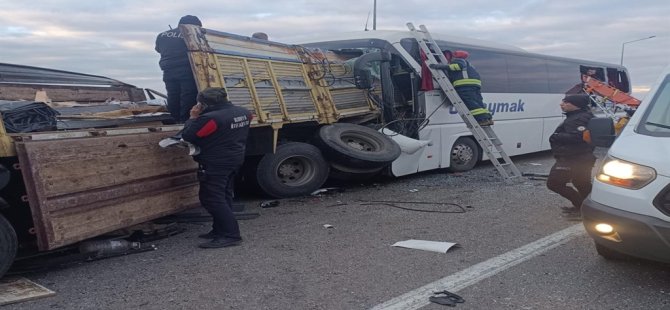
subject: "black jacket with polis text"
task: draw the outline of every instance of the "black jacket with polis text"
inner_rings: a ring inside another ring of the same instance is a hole
[[[214,105],[209,107],[197,118],[188,120],[185,124],[182,134],[182,138],[186,141],[192,143],[200,148],[200,153],[193,158],[207,169],[226,168],[236,168],[244,162],[245,148],[248,134],[252,117],[251,113],[245,108],[226,103],[227,104]]]
[[[559,125],[551,136],[549,140],[552,152],[556,158],[563,158],[589,154],[593,154],[594,146],[584,141],[583,136],[585,130],[586,132],[589,121],[593,118],[593,114],[589,111],[579,109],[581,110],[570,111],[565,113],[566,119]]]
[[[179,28],[175,28],[161,33],[156,37],[155,50],[161,55],[159,63],[160,68],[164,71],[164,77],[177,78],[181,77],[184,75],[192,75],[192,73],[188,56],[188,50]]]

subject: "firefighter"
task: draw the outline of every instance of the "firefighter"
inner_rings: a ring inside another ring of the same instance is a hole
[[[581,204],[591,191],[592,187],[591,178],[591,172],[596,160],[593,154],[594,147],[584,139],[587,132],[587,126],[593,115],[589,109],[590,99],[587,94],[567,95],[559,105],[566,116],[565,120],[559,125],[549,139],[551,149],[556,161],[550,171],[547,182],[547,187],[572,202],[572,208],[562,208],[567,217],[580,218]],[[572,182],[572,187],[566,184]]]
[[[237,221],[234,216],[232,208],[233,192],[233,185],[235,174],[244,161],[245,149],[250,123],[252,116],[248,110],[242,107],[235,106],[228,100],[226,91],[222,88],[207,88],[197,95],[198,104],[193,107],[190,112],[190,119],[185,123],[182,135],[182,139],[198,147],[200,151],[193,159],[199,164],[198,177],[200,186],[199,197],[201,205],[212,215],[213,220],[212,231],[198,236],[201,238],[212,240],[201,244],[200,248],[217,248],[238,245],[242,239]]]
[[[492,115],[483,101],[481,93],[481,83],[480,76],[473,65],[465,59],[470,55],[465,51],[453,51],[445,50],[443,52],[450,64],[431,64],[430,67],[434,69],[439,69],[446,70],[449,79],[460,97],[480,126],[488,126],[493,125]]]
[[[189,117],[189,112],[196,103],[196,98],[198,91],[189,60],[188,55],[188,50],[180,30],[178,27],[161,33],[157,36],[155,44],[155,49],[160,55],[159,65],[163,73],[163,79],[167,93],[167,107],[172,117],[176,122],[181,123],[185,122]],[[183,25],[187,24],[201,26],[202,24],[198,17],[191,15],[187,15],[180,18],[179,25]]]

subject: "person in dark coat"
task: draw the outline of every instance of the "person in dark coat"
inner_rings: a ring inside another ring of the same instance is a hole
[[[185,124],[181,135],[182,139],[198,147],[200,152],[193,159],[199,164],[198,177],[200,185],[199,194],[200,204],[213,216],[213,225],[211,231],[198,237],[212,240],[198,246],[204,248],[216,248],[237,245],[242,240],[239,227],[232,210],[234,176],[244,161],[246,143],[252,118],[252,114],[245,108],[233,105],[228,99],[226,91],[222,88],[207,88],[197,95],[198,104],[190,110],[190,118]]]
[[[547,187],[552,191],[568,199],[574,207],[564,208],[564,212],[570,217],[579,217],[582,203],[592,190],[591,174],[596,158],[593,154],[594,146],[587,141],[584,136],[589,122],[593,116],[589,108],[590,100],[589,96],[584,94],[566,96],[559,105],[566,116],[565,120],[559,125],[549,139],[551,149],[556,161],[550,171],[547,182]],[[572,182],[572,187],[566,184]]]
[[[453,51],[445,50],[443,52],[446,58],[451,63],[447,64],[431,64],[430,67],[434,69],[439,69],[446,70],[447,75],[455,90],[480,126],[488,126],[493,125],[492,115],[483,101],[481,93],[481,84],[480,75],[472,64],[465,59],[470,55],[465,51]]]
[[[188,56],[188,50],[179,27],[161,33],[157,36],[155,44],[155,49],[160,55],[159,65],[163,73],[163,79],[167,93],[167,107],[172,117],[176,122],[181,123],[185,122],[189,117],[189,111],[196,103],[196,98],[198,91]],[[195,16],[187,15],[180,18],[179,25],[193,25],[202,26],[201,21]]]

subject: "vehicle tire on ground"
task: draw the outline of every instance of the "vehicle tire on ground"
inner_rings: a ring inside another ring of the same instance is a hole
[[[450,165],[448,170],[452,172],[462,172],[470,170],[474,167],[481,158],[481,153],[478,145],[471,137],[461,137],[457,139],[452,147],[450,154]]]
[[[329,172],[329,168],[328,164],[317,147],[310,144],[295,142],[278,145],[275,154],[270,153],[263,156],[257,166],[256,177],[259,187],[268,195],[278,198],[295,197],[309,194],[322,186],[328,177]]]
[[[334,123],[336,124],[326,125],[319,129],[317,140],[317,144],[328,160],[335,163],[351,168],[370,169],[381,168],[388,165],[400,156],[401,152],[399,145],[389,137],[371,128],[359,125],[347,123]]]
[[[331,163],[329,179],[336,181],[364,181],[372,178],[380,174],[384,168],[364,169],[354,169],[346,167],[340,165],[335,163]]]
[[[7,219],[0,214],[0,279],[5,274],[12,264],[16,255],[18,246],[17,236],[14,229]]]
[[[598,254],[607,260],[611,260],[626,261],[631,260],[634,258],[633,257],[623,253],[617,251],[606,247],[596,242],[593,243],[595,243],[595,247]]]

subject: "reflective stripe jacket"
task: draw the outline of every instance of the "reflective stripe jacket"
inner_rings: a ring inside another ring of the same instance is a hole
[[[447,74],[450,80],[454,87],[465,86],[476,86],[481,87],[481,82],[479,73],[476,71],[475,67],[470,64],[467,60],[459,58],[453,58],[450,64],[438,64],[433,66],[434,68],[439,69],[447,70]]]
[[[208,168],[220,168],[237,167],[243,163],[247,138],[252,117],[251,113],[247,109],[227,103],[208,107],[199,117],[187,121],[184,126],[182,137],[185,141],[192,143],[200,148],[200,153],[193,158],[198,162]]]

